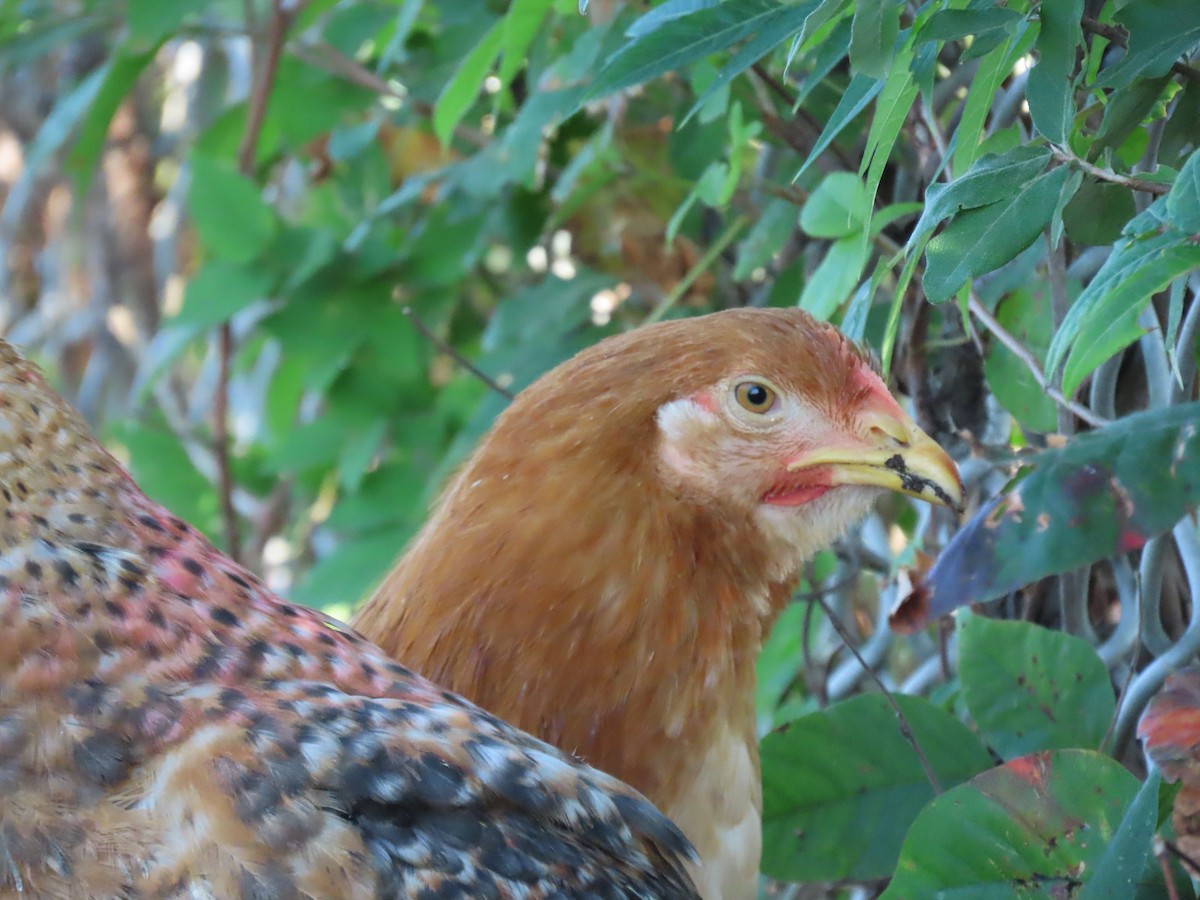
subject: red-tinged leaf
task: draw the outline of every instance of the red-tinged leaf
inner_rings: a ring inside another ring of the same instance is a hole
[[[893,880],[883,896],[886,900],[916,897],[1061,897],[1075,896],[1096,872],[1138,791],[1138,781],[1113,759],[1091,750],[1061,750],[1031,754],[984,773],[938,797],[922,811],[907,834]],[[1121,896],[1134,897],[1135,884],[1126,884]]]
[[[1194,785],[1200,785],[1200,667],[1190,666],[1171,675],[1143,713],[1139,721],[1137,733],[1143,742],[1147,753],[1169,781],[1181,780]]]
[[[1028,473],[1014,488],[984,506],[946,547],[923,586],[899,603],[889,619],[894,630],[907,634],[963,605],[990,600],[1042,578],[1137,549],[1149,539],[1170,529],[1182,516],[1200,504],[1200,402],[1132,415],[1101,429],[1078,436],[1062,448],[1045,451],[1027,460]]]

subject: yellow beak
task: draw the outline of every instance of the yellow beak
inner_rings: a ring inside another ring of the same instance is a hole
[[[838,447],[822,446],[787,465],[789,473],[821,466],[828,470],[829,483],[836,485],[866,485],[886,488],[961,512],[963,507],[963,489],[956,465],[946,452],[917,426],[907,414],[875,414],[867,424],[868,438],[855,444]]]

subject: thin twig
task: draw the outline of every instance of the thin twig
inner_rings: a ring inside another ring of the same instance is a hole
[[[274,0],[267,36],[266,56],[261,60],[254,60],[252,86],[248,104],[247,123],[237,153],[239,172],[252,180],[255,174],[257,151],[265,117],[266,107],[278,68],[286,35],[292,20],[302,7],[302,2],[285,7],[285,0]],[[213,406],[214,424],[213,442],[216,459],[220,500],[227,552],[235,561],[241,558],[240,533],[238,519],[233,500],[234,488],[229,456],[228,412],[231,359],[233,351],[233,337],[231,325],[227,320],[218,327],[218,375]],[[253,30],[255,22],[247,19],[247,30]],[[247,15],[252,16],[251,4],[246,4]]]
[[[1110,421],[1071,399],[1064,396],[1060,390],[1051,386],[1043,375],[1041,365],[1036,358],[1017,338],[1007,331],[972,291],[970,296],[969,305],[970,312],[1007,348],[1026,366],[1042,391],[1058,404],[1094,427],[1102,427]]]
[[[1127,48],[1128,35],[1123,29],[1107,23],[1103,23],[1089,16],[1084,16],[1080,22],[1084,30],[1108,39],[1111,43],[1123,48]],[[1190,80],[1200,80],[1200,69],[1181,61],[1176,61],[1172,66],[1172,71]]]
[[[213,406],[214,426],[213,439],[221,510],[226,542],[226,553],[236,561],[241,561],[240,531],[237,514],[233,501],[233,483],[229,455],[228,412],[230,372],[230,364],[232,353],[232,329],[227,321],[218,327],[218,376]]]
[[[1052,229],[1048,227],[1043,231],[1047,248],[1047,270],[1051,301],[1054,331],[1058,331],[1066,317],[1070,304],[1070,298],[1067,284],[1065,254],[1062,239],[1055,243],[1052,238]],[[1069,437],[1075,432],[1074,423],[1064,408],[1059,406],[1057,417],[1058,432]],[[1051,387],[1056,390],[1062,390],[1062,370],[1060,366],[1052,374]]]
[[[1139,191],[1158,196],[1164,196],[1170,192],[1172,185],[1124,175],[1095,165],[1058,146],[1052,146],[1051,151],[1054,158],[1099,180],[1123,186],[1135,191]]]
[[[402,313],[407,317],[417,330],[439,350],[452,358],[462,367],[492,390],[510,400],[514,399],[514,394],[477,367],[454,347],[444,340],[429,328],[412,308],[407,306],[402,309]]]
[[[1153,840],[1153,854],[1158,859],[1166,888],[1169,900],[1180,900],[1178,891],[1170,865],[1170,852],[1167,848],[1167,842],[1161,835],[1155,834]]]
[[[423,118],[432,118],[434,105],[397,89],[394,85],[363,66],[331,45],[323,43],[297,43],[288,49],[290,53],[301,60],[355,85],[402,102]],[[481,131],[459,123],[454,130],[454,135],[477,149],[486,148],[492,140]]]
[[[1200,871],[1200,860],[1195,859],[1189,854],[1185,852],[1173,841],[1165,840],[1165,846],[1171,856],[1173,856],[1177,859],[1192,871]]]
[[[925,775],[931,786],[935,795],[941,795],[943,790],[928,758],[916,737],[907,718],[892,693],[887,688],[874,670],[866,661],[853,644],[851,637],[824,598],[818,595],[814,600],[821,605],[830,623],[845,645],[865,671],[876,684],[893,710],[898,720],[898,726],[902,735],[914,750]]]

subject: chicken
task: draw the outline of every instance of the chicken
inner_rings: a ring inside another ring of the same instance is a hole
[[[653,325],[602,341],[555,369],[517,396],[452,482],[424,528],[354,621],[358,630],[427,676],[644,792],[680,826],[702,856],[697,875],[702,895],[729,899],[754,896],[761,848],[761,791],[754,712],[755,662],[764,636],[793,589],[800,564],[862,517],[880,494],[889,489],[957,508],[962,486],[953,462],[900,408],[865,355],[836,331],[796,309],[730,311]]]
[[[0,897],[108,898],[631,897],[695,897],[682,865],[692,852],[678,830],[637,793],[413,674],[357,635],[317,613],[284,603],[190,528],[146,497],[30,364],[0,341],[0,630],[7,648],[0,656]]]

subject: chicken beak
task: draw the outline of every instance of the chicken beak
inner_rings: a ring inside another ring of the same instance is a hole
[[[956,465],[946,452],[907,416],[898,410],[890,414],[873,416],[866,424],[868,437],[843,446],[822,446],[786,465],[789,472],[818,468],[825,469],[830,485],[862,485],[882,487],[962,512],[963,506],[963,489]]]

